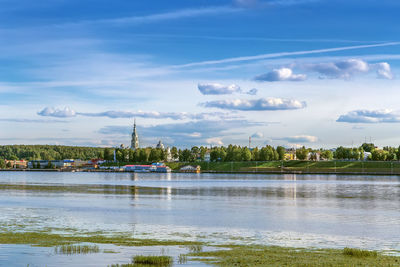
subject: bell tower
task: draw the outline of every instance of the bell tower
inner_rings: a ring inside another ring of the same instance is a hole
[[[136,119],[134,119],[134,123],[132,135],[131,144],[131,149],[135,150],[139,148],[139,140],[136,128]]]

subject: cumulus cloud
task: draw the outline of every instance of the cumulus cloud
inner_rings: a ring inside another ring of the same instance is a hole
[[[202,106],[212,108],[216,108],[232,110],[251,111],[256,111],[279,110],[284,110],[301,109],[306,107],[306,102],[296,100],[277,98],[262,98],[258,99],[251,99],[253,100],[244,99],[222,100],[206,102],[201,104]]]
[[[222,95],[231,94],[239,92],[241,92],[241,88],[238,86],[234,84],[228,85],[224,85],[217,83],[209,83],[207,84],[198,84],[198,88],[200,92],[204,95]]]
[[[362,60],[358,59],[349,59],[336,62],[329,62],[313,64],[309,64],[301,66],[307,70],[316,72],[320,74],[320,78],[349,79],[353,77],[358,74],[365,74],[371,71],[375,70],[378,78],[390,79],[394,78],[389,64],[385,62],[378,63],[374,64],[370,64]]]
[[[337,120],[337,122],[356,123],[399,123],[400,121],[400,113],[389,109],[385,109],[381,110],[357,110],[351,111],[344,115],[341,115]]]
[[[252,135],[250,136],[253,138],[263,138],[264,136],[264,134],[260,132],[257,132]]]
[[[212,137],[214,138],[210,138],[206,139],[206,143],[212,145],[223,145],[223,143],[222,139],[217,137]]]
[[[290,143],[314,143],[318,141],[318,138],[314,136],[306,135],[298,135],[296,136],[292,136],[288,137],[280,138],[280,140],[284,140]]]
[[[383,62],[375,64],[375,66],[378,78],[389,79],[393,79],[394,77],[393,72],[392,74],[391,68],[389,64],[385,62]]]
[[[254,79],[258,81],[266,81],[270,82],[281,81],[302,81],[306,80],[307,76],[303,74],[294,74],[292,70],[293,69],[288,68],[284,67],[286,68],[275,69],[270,72],[255,77]]]
[[[41,116],[45,116],[61,118],[75,117],[77,115],[75,111],[68,107],[60,108],[47,107],[45,108],[37,113],[37,114]]]

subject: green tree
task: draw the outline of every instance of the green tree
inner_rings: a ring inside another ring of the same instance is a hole
[[[175,159],[179,158],[179,156],[178,149],[176,147],[172,147],[171,150],[171,155],[173,159]]]
[[[140,149],[139,156],[139,161],[142,162],[147,162],[149,157],[149,154],[146,149]]]
[[[113,149],[109,148],[105,148],[104,151],[104,159],[108,161],[113,161],[114,159],[114,153]]]
[[[363,143],[361,146],[365,152],[373,152],[371,151],[375,150],[375,145],[372,143]]]
[[[306,160],[309,152],[310,151],[303,146],[302,148],[296,150],[296,158],[299,160]]]
[[[242,160],[245,161],[250,161],[252,156],[252,154],[249,148],[245,147],[243,149],[242,147],[241,156]]]
[[[0,159],[0,169],[5,169],[6,168],[6,164],[4,159]]]
[[[321,157],[326,160],[331,160],[333,159],[333,155],[332,151],[328,150],[323,150],[321,153]]]
[[[284,147],[280,146],[279,145],[276,149],[276,150],[278,154],[278,158],[279,160],[283,160],[285,156],[286,149]]]

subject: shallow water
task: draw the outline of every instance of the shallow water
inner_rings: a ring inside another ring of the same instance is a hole
[[[347,246],[386,251],[400,251],[400,177],[391,176],[289,175],[197,174],[105,173],[57,173],[23,172],[0,172],[0,184],[60,186],[96,186],[97,193],[61,192],[63,191],[0,190],[0,209],[1,215],[0,228],[17,230],[22,229],[29,230],[42,229],[46,227],[61,228],[72,228],[84,231],[105,231],[128,232],[137,237],[144,238],[187,240],[195,240],[223,244],[229,243],[277,245],[282,246],[343,248]],[[0,246],[0,259],[10,258],[28,254],[36,260],[28,263],[34,264],[46,262],[47,266],[72,266],[55,256],[48,258],[41,248],[30,249],[26,247],[9,254]],[[110,192],[102,192],[102,188],[125,188],[129,194],[114,194]],[[108,256],[118,259],[122,254]],[[130,253],[123,253],[124,257],[130,257]]]

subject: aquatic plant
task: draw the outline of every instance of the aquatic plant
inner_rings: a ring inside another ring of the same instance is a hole
[[[343,249],[343,254],[348,256],[361,257],[377,257],[378,255],[379,254],[375,251],[361,250],[362,249],[350,248],[347,247]]]
[[[180,254],[178,258],[178,262],[179,264],[183,264],[187,263],[188,257],[187,259],[187,255],[183,254]]]
[[[133,261],[133,263],[138,264],[146,265],[159,266],[171,266],[173,262],[173,261],[172,257],[168,256],[149,256],[137,255],[139,256],[134,256]]]
[[[194,245],[189,245],[188,247],[190,252],[194,253],[198,253],[202,251],[203,250],[203,246],[199,244],[192,244]]]
[[[88,246],[90,245],[61,245],[63,246],[58,246],[54,249],[56,254],[65,254],[69,255],[76,254],[82,254],[97,253],[101,251],[97,245]]]

